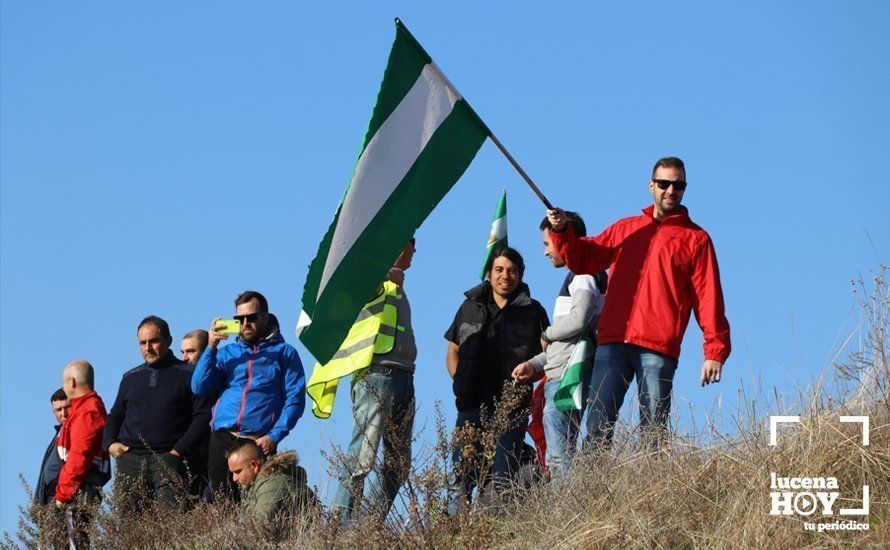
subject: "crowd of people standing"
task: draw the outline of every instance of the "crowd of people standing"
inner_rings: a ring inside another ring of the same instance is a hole
[[[687,186],[685,165],[676,157],[658,159],[647,185],[654,201],[640,215],[622,219],[591,238],[580,214],[552,208],[539,225],[545,254],[554,267],[568,270],[553,307],[553,324],[524,281],[525,260],[517,250],[503,246],[489,257],[483,282],[468,290],[446,333],[445,367],[452,380],[457,412],[456,427],[478,434],[500,407],[508,425],[497,434],[495,449],[487,463],[455,444],[447,510],[453,515],[471,509],[474,490],[496,495],[509,485],[521,464],[534,383],[542,379],[543,407],[539,410],[546,448],[538,468],[547,480],[565,476],[580,449],[608,448],[628,387],[637,380],[641,435],[655,446],[665,434],[680,345],[692,312],[705,335],[701,385],[718,382],[730,351],[730,339],[713,242],[704,230],[692,222],[682,200]],[[236,296],[234,319],[241,325],[236,334],[219,317],[205,330],[190,331],[181,341],[181,360],[172,351],[173,338],[167,321],[148,315],[136,327],[137,340],[144,362],[123,375],[110,412],[94,390],[94,368],[85,360],[72,361],[62,372],[62,387],[49,398],[58,425],[44,457],[35,492],[35,503],[56,507],[68,517],[71,541],[86,542],[90,505],[98,501],[115,465],[115,501],[121,514],[135,513],[151,504],[175,511],[193,499],[242,501],[246,513],[262,521],[279,521],[319,505],[293,452],[278,452],[278,444],[294,429],[306,406],[306,379],[297,350],[284,340],[264,295],[252,290]],[[417,351],[405,281],[417,247],[412,238],[357,319],[376,319],[375,335],[361,351],[367,359],[353,375],[351,393],[354,428],[344,456],[332,509],[341,525],[347,526],[362,508],[366,477],[379,465],[368,508],[385,516],[410,472],[415,403],[414,374]],[[590,343],[583,359],[582,408],[564,410],[554,406],[555,393],[580,340]],[[579,441],[584,416],[587,433],[583,446]]]

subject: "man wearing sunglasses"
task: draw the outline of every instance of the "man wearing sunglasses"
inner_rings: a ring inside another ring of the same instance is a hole
[[[594,274],[609,268],[609,290],[598,326],[598,346],[591,378],[587,411],[588,442],[595,444],[610,444],[620,408],[631,381],[636,377],[640,406],[640,429],[649,444],[655,444],[665,435],[674,375],[690,313],[694,312],[704,337],[704,360],[701,370],[701,386],[720,381],[722,367],[730,353],[730,328],[724,313],[724,303],[714,246],[707,232],[691,221],[688,211],[681,203],[687,186],[685,166],[679,158],[668,157],[657,160],[648,186],[654,202],[641,215],[620,220],[595,237],[582,238],[575,234],[562,209],[548,210],[553,245],[571,271],[577,274]]]
[[[239,337],[231,344],[220,348],[218,344],[229,336],[219,329],[225,328],[218,317],[212,321],[209,333],[209,345],[199,359],[192,378],[192,390],[197,394],[210,396],[219,395],[213,410],[208,466],[209,483],[214,494],[237,500],[238,492],[229,474],[226,454],[238,444],[239,439],[250,438],[268,455],[274,454],[278,443],[288,435],[304,412],[306,383],[302,364],[295,348],[285,342],[278,329],[277,323],[271,322],[267,300],[261,293],[247,290],[235,299],[236,313],[234,317],[241,325]]]

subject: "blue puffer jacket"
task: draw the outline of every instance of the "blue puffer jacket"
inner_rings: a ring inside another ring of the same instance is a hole
[[[287,436],[304,412],[306,383],[303,367],[295,348],[286,343],[281,335],[277,332],[253,345],[238,340],[217,350],[207,347],[194,370],[191,383],[193,393],[203,395],[220,395],[213,409],[211,424],[213,430],[233,431],[260,436],[267,435],[277,443]]]

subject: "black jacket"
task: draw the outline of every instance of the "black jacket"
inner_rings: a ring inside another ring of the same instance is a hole
[[[58,454],[57,447],[58,436],[61,425],[56,425],[54,434],[43,458],[34,494],[34,502],[38,504],[50,504],[54,499],[55,486],[63,463]]]
[[[103,448],[107,450],[112,443],[120,442],[130,447],[130,452],[141,454],[152,452],[161,453],[175,450],[181,454],[189,453],[198,447],[204,435],[209,429],[211,403],[209,399],[191,393],[191,378],[194,367],[177,359],[171,351],[154,365],[143,364],[124,374],[116,399],[107,418],[103,440]]]
[[[461,411],[471,411],[483,405],[490,406],[500,394],[504,383],[511,380],[512,371],[518,364],[530,359],[542,351],[541,334],[549,325],[548,315],[539,302],[531,298],[528,286],[522,282],[510,302],[502,310],[494,303],[491,284],[487,281],[465,292],[466,299],[460,307],[444,337],[459,346],[459,360],[453,383],[457,409]]]

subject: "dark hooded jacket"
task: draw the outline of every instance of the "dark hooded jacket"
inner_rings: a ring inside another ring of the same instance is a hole
[[[459,359],[453,385],[457,409],[461,411],[470,411],[485,405],[490,407],[500,394],[505,382],[512,380],[512,371],[519,364],[530,359],[542,351],[541,335],[549,325],[547,313],[540,303],[530,297],[529,287],[521,282],[512,298],[504,308],[500,308],[495,304],[490,283],[486,281],[465,292],[466,299],[460,307],[444,337],[459,346]],[[527,391],[523,405],[527,407],[531,391]]]
[[[54,500],[55,488],[63,463],[58,454],[57,449],[59,432],[61,424],[55,426],[55,431],[42,461],[33,499],[35,503],[45,505],[50,503]]]
[[[269,523],[274,522],[285,523],[289,519],[307,511],[318,503],[315,494],[308,486],[306,471],[298,465],[297,454],[292,451],[286,451],[269,458],[264,464],[253,484],[244,493],[244,504],[247,514],[260,521]]]

